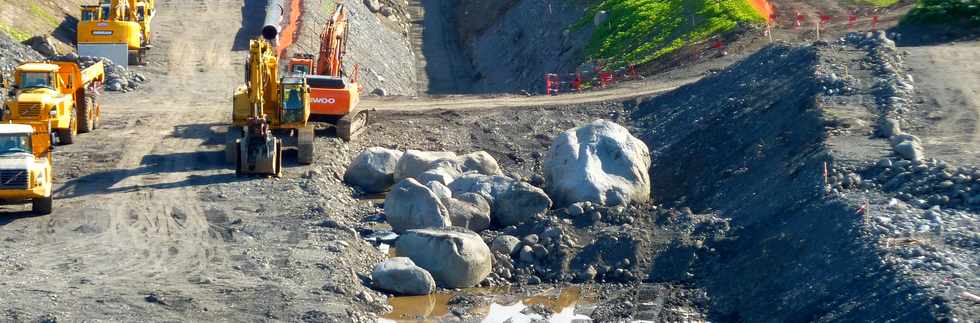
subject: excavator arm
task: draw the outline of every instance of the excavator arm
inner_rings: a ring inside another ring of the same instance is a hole
[[[338,4],[336,9],[330,20],[326,24],[325,28],[321,35],[320,49],[316,68],[317,74],[326,76],[341,77],[342,71],[343,58],[346,53],[346,46],[348,27],[349,23],[347,10],[344,4]]]

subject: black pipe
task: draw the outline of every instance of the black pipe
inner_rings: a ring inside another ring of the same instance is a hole
[[[266,40],[273,41],[277,40],[278,36],[282,29],[284,20],[285,22],[285,11],[282,2],[284,0],[267,0],[268,2],[266,8],[266,14],[262,30],[262,35]]]

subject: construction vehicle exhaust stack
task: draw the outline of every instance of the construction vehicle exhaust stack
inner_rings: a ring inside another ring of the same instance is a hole
[[[152,48],[150,24],[156,12],[154,0],[101,0],[100,5],[81,5],[81,18],[78,24],[77,35],[78,54],[82,56],[103,57],[118,65],[139,64],[144,64],[146,51]]]
[[[314,152],[314,128],[309,122],[310,112],[309,99],[310,89],[303,78],[295,77],[279,77],[279,62],[275,49],[263,37],[250,41],[250,50],[246,68],[246,83],[235,91],[233,99],[232,125],[228,129],[226,140],[226,159],[235,165],[237,175],[259,175],[282,176],[283,150],[287,148],[295,148],[298,164],[312,164]]]
[[[311,118],[315,121],[329,122],[335,125],[338,137],[349,142],[364,129],[368,121],[368,112],[360,109],[358,105],[363,88],[358,84],[359,67],[355,65],[353,73],[348,74],[343,69],[343,61],[346,51],[349,23],[347,9],[342,3],[338,3],[333,14],[327,23],[321,35],[319,54],[315,58],[309,54],[296,54],[287,65],[287,69],[291,74],[303,77],[311,89]]]

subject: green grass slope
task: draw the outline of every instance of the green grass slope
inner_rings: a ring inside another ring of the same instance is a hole
[[[906,24],[938,24],[967,26],[976,28],[980,26],[980,0],[919,0],[916,5],[906,16],[901,23]]]
[[[766,20],[749,4],[748,0],[604,0],[590,7],[588,13],[573,28],[580,29],[592,23],[596,13],[603,10],[608,12],[608,19],[595,29],[590,43],[586,49],[586,54],[592,59],[604,59],[614,65],[623,65],[629,63],[643,64],[662,56],[690,43],[702,41],[720,33],[732,30],[741,22],[762,23]]]

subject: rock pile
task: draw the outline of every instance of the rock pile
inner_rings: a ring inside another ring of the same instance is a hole
[[[123,92],[128,92],[134,90],[147,81],[147,79],[143,74],[131,71],[124,66],[117,65],[106,58],[81,56],[72,53],[72,54],[50,57],[49,60],[64,61],[76,61],[82,68],[86,68],[100,61],[104,63],[105,75],[104,89],[108,91]]]
[[[34,50],[27,46],[17,42],[12,39],[4,33],[0,31],[0,78],[12,83],[12,78],[13,70],[19,65],[26,62],[43,60],[43,56],[38,53]],[[0,90],[0,101],[6,96],[5,91]]]
[[[911,75],[905,72],[903,65],[903,60],[897,49],[895,42],[889,39],[885,31],[880,31],[864,34],[854,33],[848,34],[843,40],[868,51],[868,60],[874,67],[874,71],[877,77],[873,86],[873,91],[879,114],[879,119],[877,127],[877,135],[889,139],[895,154],[902,158],[916,162],[922,161],[925,157],[923,148],[918,137],[904,133],[901,129],[901,115],[909,111],[914,94],[914,80]]]

